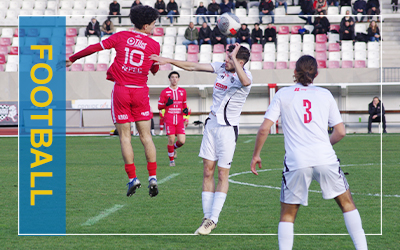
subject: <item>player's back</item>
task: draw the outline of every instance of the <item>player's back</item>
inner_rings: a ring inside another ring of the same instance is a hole
[[[155,54],[159,55],[160,51],[160,45],[146,34],[134,31],[121,31],[100,42],[104,49],[109,49],[114,48],[116,51],[116,56],[112,64],[107,73],[107,79],[116,82],[121,85],[133,85],[144,86],[147,84],[148,74],[154,62],[149,59],[150,55]]]

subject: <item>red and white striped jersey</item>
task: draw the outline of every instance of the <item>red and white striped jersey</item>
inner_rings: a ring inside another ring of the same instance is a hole
[[[170,88],[172,87],[168,87],[162,91],[158,103],[158,109],[160,110],[165,109],[164,120],[165,123],[176,125],[181,122],[183,122],[183,114],[182,110],[187,108],[187,97],[186,90],[182,88],[178,87],[175,89]],[[169,106],[165,106],[169,98],[173,99],[173,104]]]

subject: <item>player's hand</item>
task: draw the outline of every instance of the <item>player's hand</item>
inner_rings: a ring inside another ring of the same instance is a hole
[[[186,108],[181,111],[186,115],[188,115],[188,112],[189,114],[188,108]]]
[[[155,61],[154,64],[155,65],[164,65],[168,63],[168,58],[166,58],[159,56],[155,54],[151,55],[149,58],[151,59],[149,60]]]
[[[241,45],[239,43],[235,43],[234,45],[235,47],[233,51],[229,53],[228,54],[229,57],[232,61],[235,57],[236,59],[236,56],[238,52]]]
[[[169,96],[167,103],[166,102],[166,106],[169,106],[173,104],[173,98],[172,100]]]
[[[252,173],[256,175],[258,175],[256,168],[256,165],[258,165],[261,170],[262,166],[261,163],[261,159],[262,158],[258,157],[253,156],[252,160],[250,165]]]
[[[66,59],[66,67],[69,67],[74,63],[72,62],[68,59]]]

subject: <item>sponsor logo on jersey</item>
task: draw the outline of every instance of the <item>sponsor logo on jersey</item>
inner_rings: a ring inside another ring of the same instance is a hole
[[[149,116],[150,114],[150,112],[148,111],[144,111],[146,112],[141,112],[141,115],[144,116]]]
[[[299,88],[295,88],[294,92],[295,91],[299,91],[301,89]]]
[[[215,88],[221,90],[227,90],[227,86],[217,82],[215,85]]]
[[[118,119],[121,120],[127,120],[128,119],[128,115],[124,114],[122,115],[118,115]]]
[[[141,48],[142,50],[146,50],[145,49],[147,45],[147,43],[144,43],[142,40],[136,39],[132,37],[130,37],[129,39],[128,37],[127,44],[130,46]]]

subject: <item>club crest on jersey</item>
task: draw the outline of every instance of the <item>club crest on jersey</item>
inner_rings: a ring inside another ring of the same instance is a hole
[[[233,83],[235,81],[233,76],[232,78],[231,76],[231,83]]]
[[[223,91],[227,90],[227,86],[217,82],[215,85],[215,88],[219,90],[225,90]]]
[[[133,37],[129,37],[131,38],[128,38],[127,43],[129,46],[138,47],[144,50],[146,48],[147,44],[148,43],[145,43],[141,40],[137,39],[134,39]]]

